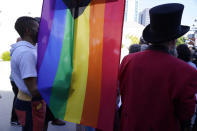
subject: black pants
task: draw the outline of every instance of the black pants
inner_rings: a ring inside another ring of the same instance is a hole
[[[11,118],[11,122],[18,122],[18,119],[16,113],[14,109],[14,104],[16,100],[18,92],[18,88],[15,83],[14,81],[10,81],[12,86],[13,94],[14,92],[14,97],[12,109]]]
[[[46,112],[46,102],[45,104],[44,100],[35,100],[35,99],[31,101],[25,101],[17,99],[16,100],[14,106],[16,112],[21,125],[22,125],[22,131],[43,131],[44,127],[45,118]]]
[[[48,127],[48,122],[51,121],[55,120],[55,118],[51,111],[50,110],[47,104],[46,109],[46,113],[45,120],[45,124],[44,131],[47,131]]]
[[[50,110],[48,106],[46,106],[46,122],[53,121],[55,118],[51,111]]]
[[[31,101],[25,101],[17,99],[15,101],[14,108],[16,112],[16,110],[21,112],[18,112],[18,115],[21,116],[23,117],[19,117],[20,124],[22,125],[22,131],[33,131],[33,127],[32,114],[32,110]]]

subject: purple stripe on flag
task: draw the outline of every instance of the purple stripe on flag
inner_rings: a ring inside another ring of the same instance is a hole
[[[44,0],[43,6],[42,9],[42,17],[41,17],[39,33],[38,40],[38,61],[37,66],[38,72],[39,72],[41,64],[42,64],[42,60],[43,60],[46,49],[48,45],[48,42],[49,38],[52,25],[54,14],[55,4],[56,0]]]
[[[48,45],[43,58],[38,75],[38,89],[44,99],[48,105],[49,105],[51,93],[52,87],[53,89],[53,84],[59,64],[64,37],[65,28],[66,22],[66,16],[67,12],[66,7],[62,1],[63,0],[57,0],[55,4],[55,9],[53,21],[48,42]]]

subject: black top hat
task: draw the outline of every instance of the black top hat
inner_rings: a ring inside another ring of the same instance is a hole
[[[189,26],[184,26],[179,24],[181,24],[181,20],[184,7],[182,4],[174,3],[168,3],[170,4],[165,4],[161,5],[151,8],[149,12],[150,16],[150,24],[146,26],[146,27],[143,32],[143,36],[144,40],[150,43],[155,43],[153,44],[165,42],[175,39],[176,39],[180,37],[189,31]]]

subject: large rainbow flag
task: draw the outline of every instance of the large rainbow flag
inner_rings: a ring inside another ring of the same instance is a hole
[[[53,113],[56,117],[67,121],[86,125],[107,131],[112,131],[115,111],[117,88],[117,79],[120,57],[121,41],[125,0],[44,0],[40,25],[38,41],[38,89]]]

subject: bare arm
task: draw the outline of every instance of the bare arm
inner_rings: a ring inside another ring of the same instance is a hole
[[[25,78],[24,81],[28,89],[32,96],[33,97],[41,97],[41,96],[37,88],[37,77],[28,77],[30,78]]]

